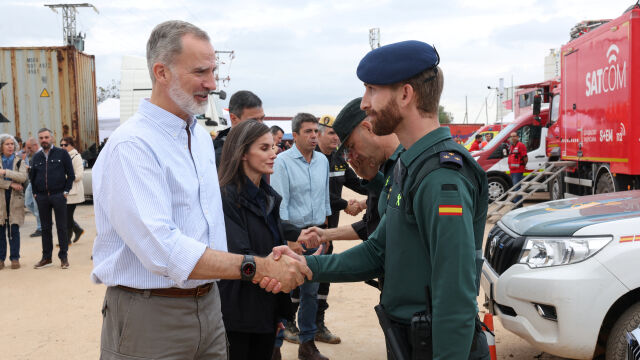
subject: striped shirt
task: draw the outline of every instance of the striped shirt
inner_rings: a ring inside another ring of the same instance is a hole
[[[289,149],[279,154],[274,163],[274,172],[270,178],[270,184],[282,197],[280,208],[280,216],[282,220],[300,228],[312,225],[320,225],[325,223],[326,217],[331,215],[329,187],[329,162],[324,154],[314,151],[309,164],[295,145]]]
[[[191,153],[189,152],[185,121],[144,99],[141,103],[137,113],[113,132],[98,158],[92,172],[95,215],[97,235],[93,250],[94,269],[91,275],[92,281],[110,286],[121,285],[142,289],[177,287],[193,288],[209,281],[187,279],[207,247],[227,251],[224,219],[212,141],[207,131],[191,118]]]

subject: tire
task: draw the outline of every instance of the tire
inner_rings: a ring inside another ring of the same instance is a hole
[[[490,176],[488,179],[488,186],[489,202],[493,202],[505,193],[509,188],[508,184],[502,177],[496,176]]]
[[[562,173],[558,175],[555,178],[549,182],[548,189],[550,200],[559,200],[564,198],[564,190],[563,192],[564,185],[562,179],[563,174]]]
[[[627,360],[627,348],[626,333],[640,327],[640,301],[627,309],[616,321],[607,339],[605,359],[608,360]]]
[[[597,180],[595,192],[596,194],[607,193],[611,193],[617,191],[617,185],[615,180],[609,171],[604,171]]]

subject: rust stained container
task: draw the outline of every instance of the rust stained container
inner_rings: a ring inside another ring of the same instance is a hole
[[[24,140],[30,137],[37,137],[37,131],[44,127],[51,129],[57,145],[63,136],[72,136],[76,141],[78,150],[82,151],[98,141],[98,124],[96,98],[95,65],[95,56],[85,54],[70,46],[64,47],[12,47],[0,48],[0,83],[5,83],[0,89],[0,112],[9,122],[0,124],[0,132],[19,136]]]

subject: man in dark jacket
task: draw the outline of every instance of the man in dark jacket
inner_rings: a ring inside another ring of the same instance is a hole
[[[329,183],[330,201],[332,213],[328,218],[328,228],[338,228],[340,213],[343,210],[350,215],[354,216],[361,212],[364,208],[359,201],[353,200],[346,200],[342,198],[342,191],[344,186],[362,195],[367,195],[368,191],[360,184],[360,180],[353,170],[349,166],[343,156],[336,151],[340,142],[339,136],[333,128],[334,118],[329,115],[325,115],[320,118],[319,127],[318,145],[316,150],[322,152],[328,159],[330,168],[329,177]],[[321,283],[318,292],[318,310],[316,320],[318,330],[315,337],[316,341],[319,341],[332,344],[337,344],[341,342],[340,337],[333,334],[326,326],[324,321],[325,317],[325,313],[329,306],[327,301],[330,285],[329,283]],[[330,243],[327,254],[331,254],[334,246]]]
[[[216,166],[219,167],[223,146],[227,136],[232,127],[248,119],[254,119],[263,122],[265,115],[262,106],[262,102],[260,98],[250,91],[245,90],[241,90],[232,95],[229,101],[229,109],[231,124],[230,128],[220,131],[213,142],[215,151],[216,162]]]
[[[52,236],[52,217],[51,210],[54,210],[58,240],[60,248],[58,255],[61,261],[61,268],[67,269],[69,265],[67,253],[68,249],[68,236],[66,226],[66,199],[75,178],[71,158],[65,149],[54,147],[51,130],[44,128],[39,130],[38,137],[42,151],[37,152],[34,156],[31,164],[29,178],[32,185],[33,193],[38,206],[42,229],[42,259],[33,267],[37,269],[52,266],[53,241]]]

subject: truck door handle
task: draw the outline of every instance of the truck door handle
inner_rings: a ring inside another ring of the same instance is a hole
[[[535,158],[543,158],[546,156],[544,155],[539,155],[535,156]]]

